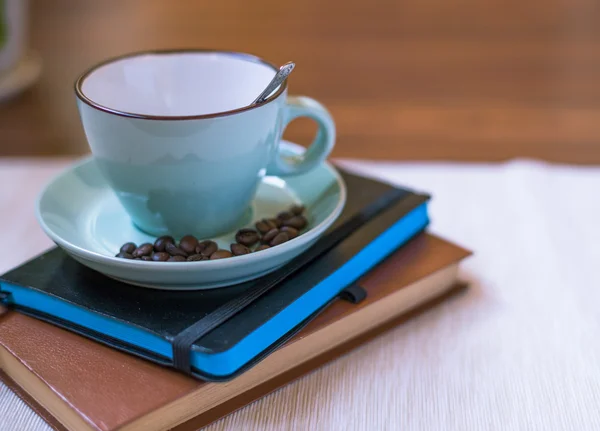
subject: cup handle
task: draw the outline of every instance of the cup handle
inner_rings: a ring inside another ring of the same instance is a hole
[[[303,96],[290,96],[287,101],[284,110],[282,133],[290,122],[299,117],[307,117],[316,121],[318,125],[318,130],[315,139],[305,152],[300,155],[283,156],[279,151],[274,160],[267,168],[267,175],[286,176],[296,175],[304,173],[312,169],[324,161],[331,152],[334,146],[335,142],[336,131],[334,122],[331,116],[324,106],[315,100],[311,98]]]

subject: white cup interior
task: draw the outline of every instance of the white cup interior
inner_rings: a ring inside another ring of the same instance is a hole
[[[131,114],[159,116],[190,116],[214,114],[242,108],[250,104],[264,89],[276,73],[275,68],[252,57],[241,54],[218,52],[174,52],[172,53],[151,53],[122,58],[96,68],[83,79],[80,89],[82,94],[92,102],[110,109]]]

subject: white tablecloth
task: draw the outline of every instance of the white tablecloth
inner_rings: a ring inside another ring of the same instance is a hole
[[[388,164],[345,161],[347,166],[434,194],[431,204],[432,231],[474,250],[476,254],[464,264],[463,276],[474,282],[468,294],[447,303],[390,332],[367,345],[209,427],[210,430],[506,430],[599,430],[600,422],[600,169],[547,165],[530,161],[517,161],[504,164]],[[33,213],[34,198],[46,180],[65,165],[66,161],[0,160],[0,273],[52,244],[37,226]],[[47,425],[5,387],[0,385],[0,430],[48,429]]]

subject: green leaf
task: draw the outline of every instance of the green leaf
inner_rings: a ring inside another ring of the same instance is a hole
[[[8,28],[6,8],[5,2],[4,0],[0,0],[0,49],[4,47],[8,40]]]

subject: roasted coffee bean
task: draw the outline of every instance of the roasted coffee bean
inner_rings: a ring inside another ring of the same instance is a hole
[[[269,225],[262,220],[259,221],[255,223],[256,230],[258,230],[262,235],[262,233],[266,233],[269,229]]]
[[[295,228],[299,230],[303,229],[307,224],[307,221],[305,217],[301,216],[295,216],[291,218],[283,221],[283,225],[285,226],[289,226]]]
[[[210,259],[211,260],[226,258],[232,257],[233,255],[230,251],[222,249],[220,249],[211,254]]]
[[[282,244],[290,239],[288,233],[286,232],[280,232],[269,242],[270,246],[276,246]]]
[[[269,222],[265,219],[255,222],[255,226],[258,231],[262,234],[266,233],[267,232],[271,229],[273,228]]]
[[[154,246],[154,250],[157,252],[164,252],[165,248],[168,243],[175,244],[175,241],[173,237],[169,236],[161,236],[155,241]]]
[[[126,243],[120,248],[120,252],[125,253],[132,254],[135,250],[137,247],[135,243],[129,242],[127,243]]]
[[[167,243],[165,248],[166,252],[170,254],[172,256],[178,256],[187,257],[188,254],[180,248],[171,243]]]
[[[230,248],[232,253],[237,256],[247,254],[251,252],[249,248],[246,246],[242,244],[234,243],[235,244],[231,244]]]
[[[140,257],[144,256],[149,255],[151,254],[153,250],[153,246],[149,243],[145,243],[136,248],[132,254],[135,257]]]
[[[168,253],[163,251],[164,252],[155,252],[152,256],[152,260],[155,261],[166,261],[171,257]]]
[[[305,208],[301,205],[294,205],[290,208],[290,212],[293,214],[297,216],[302,214]]]
[[[206,240],[199,243],[196,248],[196,252],[197,254],[201,254],[208,257],[209,256],[213,254],[218,248],[218,247],[217,243],[211,240]]]
[[[191,235],[187,235],[180,239],[179,248],[186,252],[188,254],[194,254],[196,248],[198,244],[198,239]]]
[[[266,244],[270,243],[275,237],[279,232],[280,231],[276,228],[275,228],[273,229],[272,229],[264,235],[263,236],[261,241]]]
[[[283,221],[291,218],[294,216],[291,212],[285,211],[278,213],[277,218],[278,218]]]
[[[283,221],[277,218],[272,218],[267,220],[274,225],[274,227],[278,228],[281,227]]]
[[[169,262],[185,262],[186,260],[186,258],[182,256],[178,255],[174,256],[172,256],[166,261]]]
[[[288,235],[290,240],[297,237],[299,233],[297,229],[293,227],[289,226],[284,226],[280,228],[281,233],[282,232],[286,232]]]
[[[129,253],[123,252],[119,252],[115,257],[127,259],[134,259],[133,255]]]
[[[308,220],[302,215],[306,208],[302,205],[291,205],[287,211],[282,211],[275,217],[261,219],[255,223],[256,230],[252,229],[240,229],[235,236],[236,242],[230,245],[231,253],[229,250],[219,249],[218,244],[212,240],[206,240],[199,242],[197,238],[192,235],[183,235],[178,244],[172,236],[167,235],[157,238],[154,244],[144,243],[138,247],[132,242],[128,242],[122,245],[116,257],[127,259],[161,262],[166,261],[173,262],[196,261],[227,258],[251,253],[251,247],[259,243],[254,252],[265,250],[283,243],[299,236],[301,230],[308,226]]]
[[[187,259],[187,261],[198,261],[207,260],[208,258],[208,257],[201,254],[192,254],[194,255],[190,255]]]
[[[251,246],[255,244],[255,243],[259,241],[259,235],[255,230],[251,229],[240,229],[237,233],[235,238],[237,242],[243,245],[247,246]]]

